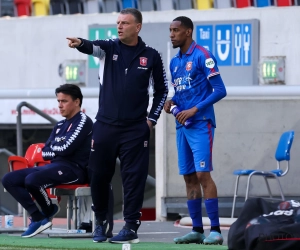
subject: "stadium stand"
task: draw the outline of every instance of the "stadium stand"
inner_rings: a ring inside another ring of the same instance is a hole
[[[300,0],[0,0],[0,17],[7,16],[39,16],[63,14],[78,14],[105,13],[118,12],[122,9],[132,7],[143,11],[179,10],[192,9],[204,10],[208,9],[237,8],[256,7],[256,8],[272,6],[276,7],[293,6],[300,6]]]
[[[50,0],[50,13],[51,15],[64,14],[68,14],[67,11],[67,2],[63,0]]]
[[[35,16],[44,16],[49,15],[49,9],[50,1],[48,0],[32,0],[32,14]]]
[[[11,0],[0,0],[0,15],[1,17],[5,16],[9,16],[11,17],[15,16],[15,6],[13,1]]]

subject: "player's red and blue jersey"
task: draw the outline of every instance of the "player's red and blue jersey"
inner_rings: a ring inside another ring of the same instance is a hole
[[[207,120],[211,122],[212,126],[216,127],[216,125],[213,104],[217,102],[221,99],[226,96],[226,90],[223,82],[220,76],[219,70],[217,66],[217,61],[210,51],[199,45],[194,40],[185,54],[183,54],[179,51],[175,57],[170,61],[170,70],[172,78],[172,84],[175,90],[175,94],[172,99],[181,110],[186,110],[196,106],[199,111],[191,118],[195,121]],[[180,125],[176,120],[178,128]]]

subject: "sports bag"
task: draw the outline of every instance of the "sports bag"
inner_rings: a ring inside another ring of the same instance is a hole
[[[231,226],[228,235],[228,244],[229,250],[300,250],[300,202],[294,200],[286,201],[281,201],[267,200],[260,198],[250,198],[245,203],[240,215],[237,219]]]

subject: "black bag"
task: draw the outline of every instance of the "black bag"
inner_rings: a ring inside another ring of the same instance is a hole
[[[265,200],[261,198],[251,198],[246,201],[239,217],[231,226],[228,235],[228,244],[229,250],[300,250],[300,203],[294,200],[288,201],[277,201]]]

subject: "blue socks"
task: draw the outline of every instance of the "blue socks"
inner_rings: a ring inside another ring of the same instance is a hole
[[[216,231],[220,233],[220,228],[218,208],[218,198],[213,198],[205,200],[205,205],[208,216],[211,222],[211,231]]]
[[[199,227],[203,228],[202,215],[202,200],[201,198],[199,199],[193,200],[189,200],[188,199],[187,204],[191,219],[192,219],[193,227]]]

